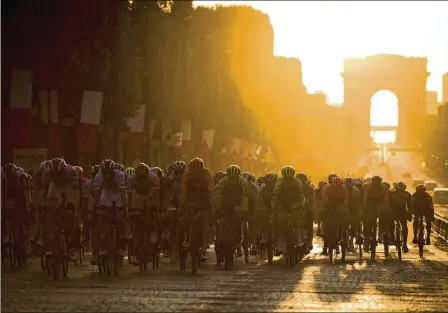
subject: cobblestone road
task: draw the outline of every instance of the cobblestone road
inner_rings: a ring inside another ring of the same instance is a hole
[[[397,260],[394,247],[390,256],[385,260],[380,247],[376,262],[367,261],[359,262],[356,255],[350,256],[344,262],[337,258],[333,265],[321,253],[321,246],[318,242],[309,256],[294,268],[286,268],[281,257],[271,266],[255,256],[247,266],[239,258],[234,268],[229,271],[217,266],[213,257],[200,267],[199,273],[193,275],[189,272],[181,273],[176,265],[162,264],[160,268],[141,275],[136,267],[126,264],[121,277],[111,278],[100,276],[95,267],[88,265],[71,266],[68,278],[55,283],[51,277],[41,272],[37,260],[32,260],[26,269],[12,270],[5,264],[2,269],[2,312],[49,311],[69,312],[116,311],[156,312],[165,311],[349,311],[443,311],[448,312],[448,255],[433,246],[425,247],[425,260],[418,259],[416,247],[410,246],[410,251],[401,262]]]

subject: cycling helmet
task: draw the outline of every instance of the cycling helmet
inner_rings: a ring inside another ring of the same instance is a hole
[[[372,179],[372,184],[381,184],[382,182],[382,178],[379,176],[373,176]]]
[[[362,184],[362,179],[358,178],[354,178],[352,179],[353,185],[357,186],[361,186]]]
[[[381,184],[387,187],[387,189],[390,189],[391,185],[387,182],[382,182]]]
[[[64,170],[66,165],[66,163],[64,159],[60,158],[53,158],[51,161],[51,172],[60,172]]]
[[[264,178],[265,182],[268,183],[274,183],[276,182],[278,178],[276,174],[275,176],[275,173],[271,173],[273,172],[266,174]]]
[[[285,166],[281,171],[282,177],[285,178],[294,178],[295,172],[295,171],[294,167],[290,166]]]
[[[335,177],[337,177],[337,174],[336,173],[333,173],[329,174],[328,178],[328,182],[331,183],[332,179]]]
[[[135,174],[135,169],[131,167],[127,167],[124,171],[124,172],[126,176],[131,176],[134,172]]]
[[[319,181],[318,185],[318,189],[322,189],[326,184],[327,186],[327,182],[323,180],[322,180],[320,181]]]
[[[6,163],[2,168],[2,177],[12,176],[16,172],[16,168],[17,168],[15,164],[11,163]]]
[[[184,161],[175,161],[175,162],[171,164],[171,169],[175,172],[184,172],[186,168],[186,165]]]
[[[251,174],[248,172],[244,172],[240,175],[248,182],[250,182]]]
[[[228,173],[221,171],[219,171],[215,173],[213,177],[215,185],[216,184],[218,184],[222,178],[226,176],[227,174]]]
[[[140,163],[136,166],[135,170],[135,174],[139,177],[147,177],[150,171],[150,169],[148,165],[144,163]],[[161,169],[160,170],[161,172]]]
[[[125,168],[124,165],[123,165],[120,163],[115,163],[115,169],[119,170],[119,171],[123,172]]]
[[[402,182],[397,182],[395,185],[395,187],[396,189],[401,191],[405,191],[407,187],[406,184],[405,184]]]
[[[82,167],[78,166],[75,166],[73,167],[78,174],[79,179],[80,178],[83,177],[83,171]]]
[[[226,171],[229,178],[235,178],[240,176],[241,174],[241,170],[239,166],[237,165],[230,165],[227,169]]]
[[[161,179],[163,175],[163,170],[161,168],[157,167],[153,167],[149,169],[149,170],[157,175],[159,179]]]
[[[112,171],[116,166],[114,161],[110,159],[106,159],[102,161],[101,160],[100,166],[100,170],[103,172],[108,171]]]
[[[426,188],[425,185],[421,184],[420,184],[416,186],[416,192],[426,192]]]
[[[259,186],[260,186],[266,182],[266,178],[263,176],[258,178],[257,178],[255,183]]]
[[[195,158],[193,158],[189,163],[189,168],[193,170],[201,169],[204,168],[204,161],[201,159],[197,157]]]
[[[341,187],[343,185],[343,181],[341,177],[337,176],[336,176],[332,179],[331,184],[336,187]]]
[[[352,186],[354,185],[353,183],[353,179],[349,177],[346,177],[344,180],[344,186],[345,184],[348,188],[348,186]]]
[[[294,176],[298,179],[303,183],[309,183],[308,176],[304,173],[301,172],[295,175],[297,176]]]
[[[93,177],[95,177],[99,171],[100,169],[100,165],[93,165],[92,167],[91,165],[90,171],[90,175]]]

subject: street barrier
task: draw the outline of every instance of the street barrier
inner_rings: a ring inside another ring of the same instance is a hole
[[[441,215],[437,213],[435,213],[434,219],[432,222],[432,230],[438,235],[445,240],[448,240],[448,220],[444,217]]]

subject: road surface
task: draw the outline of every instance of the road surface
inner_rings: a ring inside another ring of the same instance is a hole
[[[176,266],[164,262],[159,269],[151,269],[144,275],[139,274],[138,268],[126,263],[121,277],[110,278],[99,275],[95,266],[87,265],[71,266],[68,278],[57,282],[41,271],[37,260],[31,261],[29,266],[20,270],[11,270],[6,264],[2,268],[2,312],[60,311],[65,312],[132,311],[136,312],[187,311],[203,312],[285,311],[389,311],[446,312],[448,307],[448,254],[431,246],[425,247],[425,260],[418,259],[416,247],[410,245],[410,251],[401,262],[396,258],[395,249],[391,247],[391,256],[385,259],[380,246],[377,252],[377,261],[359,261],[357,254],[351,255],[344,262],[338,257],[334,264],[330,264],[327,257],[321,255],[321,242],[318,238],[312,253],[294,268],[286,268],[281,257],[271,266],[259,257],[252,257],[250,264],[246,264],[238,257],[235,267],[228,271],[215,264],[214,253],[210,252],[210,259],[201,265],[199,272],[193,276],[189,271],[181,273]]]

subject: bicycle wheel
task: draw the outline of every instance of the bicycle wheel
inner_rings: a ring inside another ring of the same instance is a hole
[[[362,261],[363,257],[363,247],[362,243],[359,243],[358,245],[359,253],[360,261]]]
[[[329,248],[329,259],[330,263],[333,263],[333,256],[334,250],[333,248]]]
[[[267,248],[268,264],[271,265],[273,264],[274,246],[273,241],[273,236],[271,227],[268,228],[267,237]]]
[[[68,237],[64,236],[61,236],[60,241],[61,239],[60,246],[60,256],[61,266],[63,277],[67,277],[68,273],[69,261],[68,240],[69,240]]]

